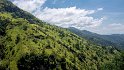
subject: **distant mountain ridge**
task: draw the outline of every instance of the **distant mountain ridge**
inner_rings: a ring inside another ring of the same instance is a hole
[[[99,44],[105,46],[112,46],[120,49],[124,49],[124,34],[118,34],[106,35],[102,35],[95,33],[85,30],[80,30],[73,27],[68,28],[70,31],[78,35],[79,36],[91,41],[97,44]]]

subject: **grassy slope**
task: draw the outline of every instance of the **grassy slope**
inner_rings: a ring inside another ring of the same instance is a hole
[[[58,27],[46,24],[46,23],[40,21],[31,15],[27,15],[33,17],[23,18],[27,16],[22,16],[29,14],[19,9],[18,8],[9,2],[5,0],[1,0],[0,3],[2,3],[0,6],[3,10],[0,11],[0,25],[3,25],[1,26],[0,27],[0,53],[1,57],[0,58],[0,69],[8,69],[13,70],[24,69],[24,70],[28,69],[32,70],[33,69],[37,70],[42,69],[47,69],[69,70],[77,70],[75,69],[82,70],[93,70],[104,69],[108,70],[112,68],[117,70],[119,68],[115,65],[119,63],[114,63],[114,61],[116,57],[120,57],[121,53],[117,50],[111,47],[107,47],[107,48],[95,45],[82,38],[81,38],[65,29]],[[18,10],[11,11],[13,7],[14,6],[14,10],[16,7]],[[36,24],[32,24],[32,21],[29,20],[32,19]],[[24,12],[23,15],[19,12],[21,11]],[[6,8],[9,8],[9,10],[4,8],[7,6]],[[18,12],[18,14],[15,14],[15,12]],[[8,7],[12,6],[12,8],[10,8]]]

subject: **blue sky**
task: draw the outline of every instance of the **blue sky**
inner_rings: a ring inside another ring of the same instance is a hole
[[[81,30],[89,30],[89,31],[101,34],[124,34],[124,0],[13,0],[13,1],[11,0],[13,3],[24,10],[25,10],[31,13],[37,17],[38,18],[44,21],[54,25],[60,26],[65,28],[70,27],[75,27]]]
[[[117,22],[122,23],[124,23],[124,0],[47,0],[45,4],[43,5],[44,7],[55,8],[63,8],[76,6],[78,8],[85,9],[89,9],[90,10],[100,8],[104,8],[104,10],[95,14],[94,16],[97,17],[104,16],[108,16],[109,18],[108,22],[105,23],[111,23],[109,22],[114,23],[119,23]]]

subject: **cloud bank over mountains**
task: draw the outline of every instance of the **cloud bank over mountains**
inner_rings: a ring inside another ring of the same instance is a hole
[[[98,8],[95,10],[90,10],[78,8],[76,6],[72,7],[58,8],[51,8],[42,6],[46,3],[47,0],[9,0],[11,1],[20,8],[31,13],[35,16],[43,21],[44,21],[53,25],[55,25],[60,26],[65,28],[69,27],[73,27],[83,30],[87,30],[98,33],[103,34],[119,33],[123,33],[124,25],[122,24],[116,24],[112,23],[104,25],[105,24],[101,24],[107,19],[108,19],[108,18],[101,16],[101,18],[97,18],[92,16],[93,15],[99,13],[99,12],[105,10],[102,8]],[[57,0],[53,1],[55,5],[56,1]]]
[[[46,7],[45,9],[36,11],[34,14],[35,16],[46,22],[57,25],[57,26],[68,27],[85,28],[83,27],[95,27],[100,25],[104,19],[105,18],[95,19],[89,15],[92,14],[93,14],[97,11],[95,10],[90,10],[80,9],[75,7],[63,8],[56,8],[58,9],[54,8],[48,8]]]
[[[74,27],[79,28],[90,27],[94,27],[98,26],[102,23],[103,19],[103,18],[94,19],[92,16],[89,15],[92,14],[96,13],[97,10],[102,10],[104,9],[100,8],[96,10],[87,10],[74,7],[64,8],[49,8],[47,7],[43,9],[41,9],[42,5],[44,4],[46,0],[13,0],[13,3],[18,6],[18,7],[31,13],[33,13],[33,15],[34,15],[38,18],[44,21],[52,24],[55,25],[63,27]]]

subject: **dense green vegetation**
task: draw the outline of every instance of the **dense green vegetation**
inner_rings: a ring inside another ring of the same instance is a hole
[[[88,41],[72,33],[66,29],[61,28],[56,26],[46,24],[46,23],[39,20],[34,17],[28,13],[21,10],[15,6],[10,2],[5,0],[0,0],[0,70],[7,70],[5,69],[12,70],[28,70],[26,69],[33,70],[122,70],[124,65],[124,54],[120,51],[110,46],[109,47],[105,47],[99,46]],[[33,20],[36,24],[32,24],[32,21],[29,20]],[[15,14],[16,11],[19,14]],[[24,12],[23,14],[20,12]]]

